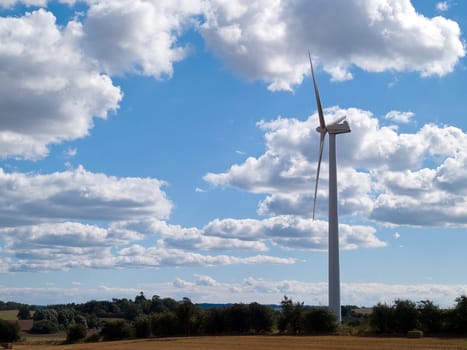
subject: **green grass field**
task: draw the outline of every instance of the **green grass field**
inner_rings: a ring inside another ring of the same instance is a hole
[[[0,319],[12,321],[17,319],[18,310],[4,310],[0,311]]]

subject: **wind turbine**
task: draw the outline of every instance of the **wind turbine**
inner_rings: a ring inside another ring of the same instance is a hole
[[[329,134],[329,199],[328,240],[328,262],[329,266],[328,275],[328,286],[329,308],[336,316],[338,322],[341,323],[340,285],[339,246],[338,219],[337,200],[337,184],[336,161],[336,135],[351,132],[350,128],[344,116],[326,125],[324,118],[322,106],[316,81],[311,56],[309,52],[309,56],[317,107],[320,126],[315,130],[320,133],[320,146],[315,185],[313,211],[313,219],[314,221],[319,177],[325,138],[326,134]]]

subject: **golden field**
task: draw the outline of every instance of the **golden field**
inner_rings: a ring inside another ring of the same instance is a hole
[[[429,350],[456,350],[467,349],[467,339],[449,339],[427,338],[416,339],[344,336],[225,336],[220,337],[196,337],[134,340],[66,345],[53,345],[29,343],[25,344],[15,344],[13,349],[24,350],[28,349],[37,350],[155,350],[275,350],[282,350],[286,349],[295,350],[325,350],[337,349],[356,350],[414,350],[418,349]]]

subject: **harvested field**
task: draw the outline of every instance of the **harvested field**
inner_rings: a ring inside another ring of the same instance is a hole
[[[381,338],[346,336],[321,336],[305,337],[269,336],[245,336],[241,337],[229,336],[221,337],[203,337],[156,339],[80,344],[66,345],[15,344],[14,349],[53,350],[151,350],[155,349],[162,350],[278,350],[290,349],[297,350],[343,349],[348,350],[415,350],[419,349],[428,350],[467,350],[467,339],[447,339],[427,338],[417,339],[395,338]]]

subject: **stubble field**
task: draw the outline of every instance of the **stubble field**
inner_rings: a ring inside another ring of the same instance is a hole
[[[14,348],[20,350],[30,349],[35,350],[151,350],[155,349],[160,350],[283,350],[287,349],[298,350],[344,349],[349,350],[414,350],[418,349],[429,350],[467,350],[467,339],[447,339],[427,338],[417,339],[395,338],[382,338],[347,336],[301,336],[297,337],[277,336],[224,336],[220,337],[203,337],[156,339],[125,341],[93,343],[66,345],[26,344],[15,344]]]

